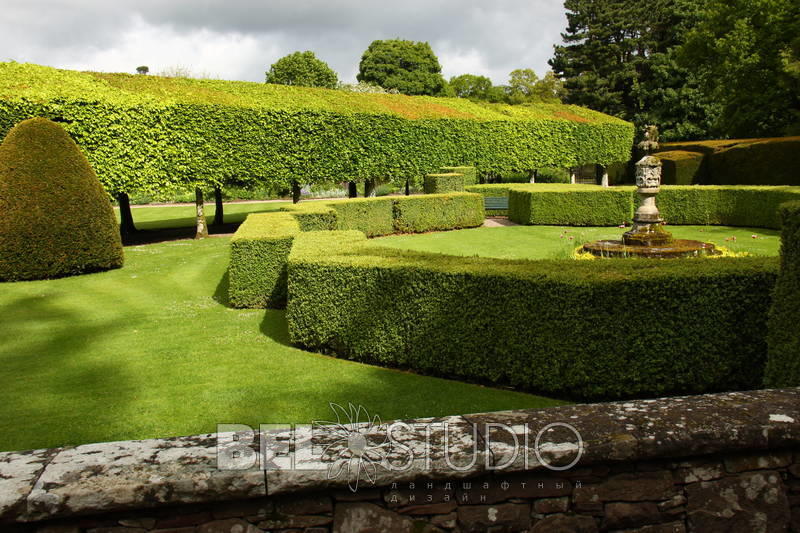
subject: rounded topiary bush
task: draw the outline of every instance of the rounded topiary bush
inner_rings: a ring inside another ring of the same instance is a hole
[[[120,267],[123,262],[123,252],[118,228],[109,199],[87,159],[64,129],[54,122],[39,117],[21,122],[11,129],[0,147],[0,280],[24,280],[50,278]]]

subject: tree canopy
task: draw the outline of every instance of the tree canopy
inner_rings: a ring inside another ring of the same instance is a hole
[[[800,43],[794,44],[800,31],[800,5],[794,0],[710,0],[703,2],[688,0],[656,0],[646,3],[629,0],[565,0],[568,25],[550,63],[557,75],[565,81],[566,102],[592,108],[633,122],[640,126],[657,123],[665,140],[685,140],[714,137],[777,135],[790,133],[792,124],[798,123],[798,87],[800,76],[792,71]]]
[[[325,62],[317,58],[312,51],[298,51],[281,58],[270,66],[270,70],[266,72],[266,83],[313,87],[336,88],[338,81],[338,76]]]
[[[405,40],[377,40],[372,42],[362,56],[359,66],[358,81],[376,84],[386,89],[395,89],[401,93],[409,95],[447,95],[448,86],[441,73],[441,68],[438,59],[427,42],[417,42]]]
[[[800,67],[798,61],[800,45],[800,4],[796,0],[707,0],[698,12],[697,21],[692,27],[679,51],[679,60],[685,68],[695,70],[703,89],[720,105],[720,113],[715,124],[716,129],[732,136],[747,136],[778,135],[798,132],[800,123]]]

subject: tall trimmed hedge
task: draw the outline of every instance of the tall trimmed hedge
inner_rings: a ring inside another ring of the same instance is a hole
[[[751,388],[760,385],[766,352],[766,317],[777,270],[777,260],[756,258],[673,261],[615,260],[612,269],[607,261],[518,261],[458,257],[388,249],[354,231],[299,234],[289,258],[289,300],[287,311],[291,341],[305,347],[359,361],[411,369],[427,374],[504,383],[540,393],[594,399],[633,397]]]
[[[509,191],[509,219],[520,224],[540,225],[607,226],[618,225],[631,221],[633,214],[632,191],[631,187],[603,188],[592,186],[576,186],[551,184],[543,185],[532,184],[513,187]]]
[[[662,185],[694,185],[707,183],[708,179],[707,175],[708,167],[705,156],[701,153],[676,150],[677,151],[660,152],[656,155],[662,163]]]
[[[800,387],[800,331],[797,326],[800,322],[800,200],[783,205],[780,212],[782,221],[781,246],[781,267],[773,295],[773,303],[769,313],[768,342],[769,349],[764,382],[766,387]]]
[[[48,119],[37,118],[24,121],[10,131],[0,146],[0,280],[27,280],[51,278],[122,267],[123,251],[118,228],[109,199],[87,159],[62,127]]]
[[[44,116],[62,122],[83,149],[109,192],[162,190],[187,185],[249,184],[266,181],[278,184],[324,181],[334,177],[343,181],[360,181],[377,177],[415,180],[455,161],[476,166],[481,173],[553,166],[561,167],[626,160],[633,137],[632,124],[581,107],[553,104],[518,106],[473,103],[466,99],[377,94],[254,83],[67,71],[27,64],[0,63],[0,135],[25,117]]]
[[[798,173],[798,153],[800,153],[800,136],[793,137],[720,140],[663,143],[657,156],[666,160],[674,160],[683,167],[683,172],[689,172],[691,167],[696,166],[698,159],[702,164],[692,183],[707,183],[717,185],[800,185],[800,173]],[[677,161],[674,154],[685,154],[693,152],[692,161],[687,160],[688,156],[681,156],[681,161]]]
[[[317,232],[335,230],[353,230],[362,235],[378,236],[399,232],[419,232],[480,226],[484,221],[483,204],[480,196],[466,193],[403,197],[389,197],[302,203],[289,207],[284,211],[249,215],[231,240],[231,257],[229,271],[229,302],[233,307],[256,308],[270,307],[281,308],[285,306],[287,295],[286,265],[295,237],[304,232]]]

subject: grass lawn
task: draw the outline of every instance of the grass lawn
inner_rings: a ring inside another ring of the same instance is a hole
[[[132,206],[131,210],[137,229],[146,230],[178,228],[195,226],[195,204],[187,204],[178,206],[142,206],[138,207]],[[285,202],[238,203],[225,203],[224,208],[225,223],[242,223],[249,213],[275,211],[292,203],[287,201]],[[215,206],[213,201],[205,204],[205,214],[208,222],[212,223],[215,212]],[[119,209],[115,207],[116,216],[119,222]]]
[[[509,227],[482,228],[415,235],[398,235],[381,238],[377,242],[389,247],[454,255],[522,259],[548,259],[569,257],[573,250],[582,243],[602,239],[619,239],[625,229],[610,227],[507,226]],[[780,231],[758,228],[741,228],[721,226],[667,226],[675,238],[700,240],[726,247],[735,252],[748,252],[754,255],[778,255],[780,242]],[[725,240],[735,236],[736,240]]]
[[[126,248],[124,269],[50,281],[3,283],[0,299],[0,450],[14,450],[102,441],[183,435],[214,431],[217,423],[238,423],[309,422],[315,419],[331,419],[328,402],[359,404],[387,419],[549,406],[559,402],[532,395],[416,375],[313,354],[289,346],[284,312],[228,309],[224,304],[228,238],[212,238],[201,241],[178,241]],[[163,220],[165,210],[192,208],[141,208],[133,215],[162,212],[150,220]],[[272,208],[280,204],[240,204],[243,209]]]

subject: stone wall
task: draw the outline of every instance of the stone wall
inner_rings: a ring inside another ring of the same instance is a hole
[[[267,428],[254,439],[244,432],[168,439],[97,444],[69,448],[0,454],[0,531],[123,533],[256,533],[260,531],[351,532],[381,531],[688,532],[800,532],[800,388],[501,412],[402,422],[393,449],[381,455],[387,465],[405,452],[407,468],[364,470],[355,491],[353,476],[332,475],[323,454],[310,454],[311,428]],[[367,442],[386,425],[362,424],[357,426]],[[341,446],[333,439],[323,440],[334,455],[354,446],[352,439]],[[293,456],[294,468],[281,468],[281,460]],[[284,455],[275,443],[288,446]]]

